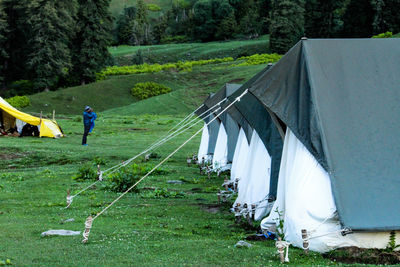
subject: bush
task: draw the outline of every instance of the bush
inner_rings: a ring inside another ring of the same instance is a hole
[[[154,167],[146,164],[143,165],[133,164],[132,165],[122,168],[117,172],[110,175],[107,179],[109,183],[108,188],[114,191],[119,192],[124,192],[136,183],[141,178],[150,171]],[[153,171],[152,175],[161,175],[166,174],[169,172],[160,168]],[[137,186],[131,191],[134,192],[140,192]]]
[[[97,179],[97,171],[94,166],[93,163],[87,163],[78,168],[78,173],[74,176],[72,177],[73,179],[78,181],[93,180]]]
[[[16,92],[17,92],[18,95],[22,95],[31,94],[35,92],[33,82],[29,80],[19,80],[12,82],[10,86],[10,89]]]
[[[163,10],[161,8],[161,7],[156,4],[149,3],[151,4],[147,4],[147,8],[149,11],[153,11],[155,12]]]
[[[185,43],[189,41],[188,37],[182,35],[178,35],[176,36],[166,36],[162,38],[161,38],[160,42],[163,44],[183,43]]]
[[[164,86],[164,85],[153,82],[147,82],[143,83],[137,83],[131,90],[131,94],[135,97],[141,100],[151,97],[159,95],[168,93],[172,91],[171,88]]]
[[[388,32],[383,33],[376,35],[372,36],[372,38],[392,38],[393,34],[393,33],[388,31]]]
[[[16,96],[6,99],[5,100],[12,106],[16,108],[22,108],[26,107],[30,105],[30,101],[28,97],[26,96]]]

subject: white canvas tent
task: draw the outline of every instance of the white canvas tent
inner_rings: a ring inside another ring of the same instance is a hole
[[[220,123],[220,127],[218,133],[216,144],[212,161],[213,170],[218,172],[223,171],[230,169],[230,164],[228,164],[228,137],[224,126],[223,123]]]
[[[312,251],[325,252],[341,247],[355,246],[362,248],[378,248],[382,249],[386,248],[389,242],[389,232],[376,232],[354,233],[343,236],[346,230],[341,225],[337,215],[337,211],[333,196],[329,175],[293,133],[288,128],[285,138],[278,183],[278,190],[277,199],[272,208],[271,214],[262,221],[261,226],[262,230],[275,231],[278,221],[283,219],[285,227],[282,229],[285,235],[285,239],[293,245],[299,247],[303,247],[303,241],[301,233],[302,229],[306,229],[308,233],[309,247]]]
[[[233,206],[239,208],[240,212],[244,215],[250,214],[255,220],[260,220],[268,214],[272,205],[273,204],[268,202],[270,189],[269,186],[270,182],[271,164],[271,158],[265,146],[257,133],[254,129],[248,151],[244,151],[247,156],[242,165],[238,186],[238,196]],[[241,144],[242,148],[246,149],[246,144]]]

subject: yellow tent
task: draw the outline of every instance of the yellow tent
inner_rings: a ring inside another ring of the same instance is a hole
[[[39,137],[47,137],[58,138],[63,136],[62,132],[56,122],[48,119],[41,119],[37,117],[24,113],[18,110],[13,107],[7,102],[2,98],[0,96],[0,112],[2,112],[3,122],[0,121],[0,125],[1,123],[7,129],[15,127],[16,123],[16,119],[21,121],[38,127],[40,133]]]

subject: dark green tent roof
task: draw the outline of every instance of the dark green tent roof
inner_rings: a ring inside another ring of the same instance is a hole
[[[232,162],[235,149],[239,132],[239,126],[231,116],[225,112],[209,125],[209,133],[210,137],[209,142],[209,153],[213,154],[215,147],[219,129],[219,123],[223,123],[227,134],[228,140],[228,154],[227,156],[228,162]],[[226,97],[230,95],[236,91],[241,85],[235,84],[225,84],[222,88],[215,93],[210,95],[203,104],[204,106],[197,111],[196,114],[200,115],[220,102],[226,99]],[[206,123],[207,123],[222,111],[222,109],[218,110],[214,109],[212,110],[216,110],[210,117],[205,119]],[[214,129],[217,124],[218,126],[218,130]],[[210,130],[210,126],[215,126],[213,127]],[[210,149],[210,145],[212,146]]]
[[[213,121],[207,126],[209,134],[209,138],[208,145],[207,154],[211,154],[210,155],[214,154],[214,152],[218,135],[220,122],[217,119]],[[197,116],[201,116],[201,118],[206,122],[204,123],[209,123],[214,117],[214,115],[209,113],[211,112],[207,110],[214,106],[207,106],[205,102],[212,98],[214,94],[210,94],[206,100],[203,104],[195,113]]]
[[[281,60],[268,71],[259,76],[251,86],[249,95],[258,99],[284,123],[299,139],[330,174],[333,193],[340,220],[343,225],[354,230],[400,230],[400,206],[398,202],[400,195],[400,69],[400,39],[310,39],[301,41],[288,52]]]
[[[282,136],[273,121],[272,113],[269,112],[262,103],[262,102],[249,92],[242,97],[240,101],[236,102],[232,107],[228,109],[228,113],[241,125],[247,124],[257,132],[266,147],[271,158],[270,191],[269,195],[272,199],[276,198],[278,177],[279,177],[279,171],[283,145],[283,141]],[[228,101],[224,104],[225,106],[231,103],[247,89],[252,87],[252,84],[257,81],[260,77],[269,72],[271,65],[270,65],[263,70],[247,82],[237,90],[232,95],[228,97]]]

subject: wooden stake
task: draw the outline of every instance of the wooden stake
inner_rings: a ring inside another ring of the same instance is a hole
[[[53,110],[53,121],[55,121],[55,110]]]
[[[278,251],[280,259],[280,262],[283,264],[285,262],[284,253],[284,247],[282,246],[278,246]],[[278,236],[278,241],[282,241],[281,237]]]
[[[84,243],[84,244],[88,242],[88,240],[90,232],[92,226],[93,220],[92,216],[90,216],[86,219],[85,224],[85,229],[83,234],[84,240],[83,238],[82,243]]]
[[[309,251],[309,247],[308,234],[306,229],[302,229],[301,232],[303,243],[303,249],[306,255]]]

